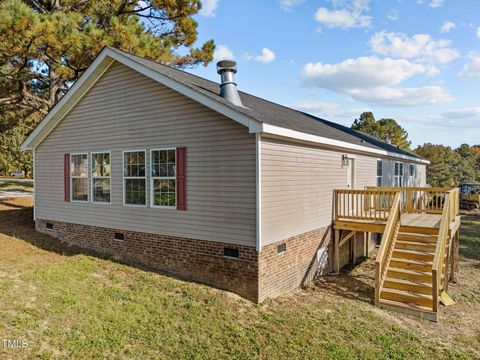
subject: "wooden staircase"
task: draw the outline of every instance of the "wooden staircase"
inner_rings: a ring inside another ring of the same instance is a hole
[[[395,241],[391,257],[386,269],[386,276],[383,282],[383,286],[380,292],[378,305],[388,309],[407,313],[415,315],[431,320],[436,321],[437,317],[433,309],[433,300],[432,269],[437,243],[438,235],[428,235],[405,232],[399,232]]]
[[[441,294],[448,289],[448,271],[452,242],[452,234],[450,230],[450,224],[455,217],[449,194],[447,194],[440,224],[437,234],[426,234],[401,226],[400,215],[400,198],[396,195],[376,259],[376,272],[375,303],[380,307],[417,316],[434,321],[438,321],[438,310]]]

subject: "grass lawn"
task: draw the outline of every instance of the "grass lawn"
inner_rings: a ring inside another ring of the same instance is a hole
[[[28,192],[32,192],[33,190],[33,180],[27,179],[22,179],[8,178],[0,177],[0,191],[11,191]]]
[[[30,199],[0,201],[0,339],[28,340],[28,348],[13,349],[0,346],[0,359],[45,358],[153,358],[300,359],[321,358],[344,359],[387,359],[480,358],[480,264],[480,217],[466,219],[462,227],[462,258],[458,283],[451,286],[451,294],[457,301],[456,305],[441,309],[441,321],[437,324],[381,310],[371,305],[372,262],[368,261],[349,273],[322,278],[314,285],[260,305],[253,304],[234,295],[204,286],[186,282],[90,255],[35,232],[31,225]]]

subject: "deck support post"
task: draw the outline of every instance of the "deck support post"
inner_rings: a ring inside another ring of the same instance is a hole
[[[456,273],[458,272],[459,250],[459,230],[457,230],[453,236],[451,251],[451,261],[450,280],[454,283],[456,283]]]
[[[334,263],[334,271],[335,273],[339,273],[340,269],[340,252],[339,254],[340,248],[339,244],[340,240],[340,230],[336,229],[334,231],[334,258],[335,256]]]

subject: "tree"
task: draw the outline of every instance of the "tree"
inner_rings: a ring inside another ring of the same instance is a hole
[[[428,166],[427,177],[427,183],[433,186],[453,186],[458,185],[458,179],[456,175],[456,172],[459,167],[461,159],[461,155],[450,147],[442,145],[436,145],[429,143],[416,147],[414,152],[419,156],[428,160],[432,163]]]
[[[477,177],[477,160],[474,152],[472,148],[467,144],[463,144],[455,150],[460,156],[460,160],[456,172],[457,183],[465,182],[471,182],[476,181]]]
[[[411,143],[408,139],[408,132],[403,128],[393,119],[389,118],[376,121],[372,112],[365,112],[360,115],[359,119],[356,119],[352,125],[352,129],[354,129],[370,135],[378,139],[388,142],[405,150],[410,150]]]
[[[86,69],[101,49],[108,45],[173,66],[184,67],[207,64],[213,60],[214,40],[206,41],[200,48],[194,47],[197,37],[197,24],[193,17],[199,10],[201,6],[200,0],[107,0],[97,1],[75,0],[2,0],[0,4],[0,130],[6,135],[5,131],[12,130],[17,126],[23,126],[22,133],[26,126],[32,128],[35,123],[51,109]]]

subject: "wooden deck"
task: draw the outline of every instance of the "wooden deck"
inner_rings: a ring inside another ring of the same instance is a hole
[[[334,190],[334,270],[340,272],[340,248],[349,243],[350,262],[355,263],[358,256],[369,256],[369,246],[372,233],[382,234],[382,239],[375,260],[375,304],[388,309],[412,314],[434,321],[438,321],[438,308],[442,298],[448,298],[448,282],[455,279],[458,263],[458,230],[460,225],[459,202],[459,189],[447,188],[367,188],[363,190]],[[357,254],[357,240],[363,241],[364,254]]]
[[[400,217],[401,227],[405,228],[409,228],[417,230],[421,233],[434,234],[438,234],[440,223],[442,218],[442,214],[416,213],[402,213]],[[384,220],[361,219],[345,218],[340,217],[334,221],[334,229],[343,230],[348,230],[362,232],[384,233],[386,222],[388,221]],[[450,229],[454,232],[460,227],[460,216],[456,216],[455,221],[451,222]]]

